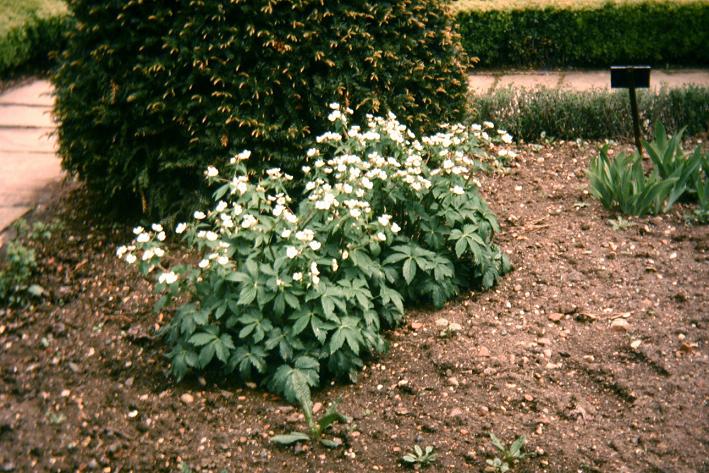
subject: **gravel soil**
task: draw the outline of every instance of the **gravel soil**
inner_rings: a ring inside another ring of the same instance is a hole
[[[462,295],[438,311],[412,307],[403,326],[389,332],[390,352],[370,361],[356,385],[333,384],[315,394],[316,410],[341,397],[340,410],[353,419],[328,434],[344,444],[333,451],[320,446],[277,447],[268,441],[272,435],[305,428],[301,413],[277,397],[260,390],[210,377],[189,379],[177,385],[169,376],[164,344],[155,334],[171,313],[153,314],[150,286],[114,256],[116,246],[129,240],[129,228],[108,226],[87,208],[85,194],[74,184],[59,192],[53,204],[34,213],[32,219],[63,222],[49,241],[36,243],[41,269],[36,281],[48,291],[48,298],[26,309],[0,308],[0,471],[177,472],[182,461],[194,471],[322,472],[404,471],[399,459],[415,445],[436,447],[437,460],[427,471],[484,471],[485,461],[496,455],[488,434],[492,432],[507,443],[524,434],[529,456],[513,469],[520,472],[709,472],[709,226],[687,226],[682,206],[665,216],[617,221],[588,194],[585,170],[599,143],[555,143],[522,146],[504,174],[481,177],[483,191],[503,227],[497,239],[516,266],[492,291]],[[444,328],[452,322],[463,328],[452,334]]]

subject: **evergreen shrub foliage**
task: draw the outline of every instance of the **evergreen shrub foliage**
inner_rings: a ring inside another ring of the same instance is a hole
[[[492,239],[499,225],[478,190],[473,173],[484,166],[488,155],[479,147],[490,142],[487,134],[474,127],[472,132],[459,125],[420,141],[391,115],[388,119],[370,117],[366,128],[349,127],[350,111],[331,104],[334,129],[318,137],[316,146],[308,150],[309,164],[303,171],[307,180],[303,199],[291,198],[285,185],[291,177],[279,169],[270,169],[263,178],[249,179],[245,163],[254,156],[244,150],[227,167],[207,167],[207,178],[215,187],[213,207],[208,212],[196,211],[192,223],[179,223],[175,230],[199,256],[190,264],[175,264],[163,244],[167,234],[161,225],[134,228],[135,242],[119,248],[116,255],[157,280],[156,289],[164,294],[156,307],[177,308],[164,333],[171,349],[172,370],[178,380],[190,372],[214,368],[243,380],[254,379],[293,402],[307,403],[309,388],[319,386],[322,374],[353,379],[368,354],[381,352],[387,347],[381,331],[401,322],[406,304],[431,303],[439,307],[462,290],[490,288],[510,267],[509,261]]]
[[[23,24],[12,28],[0,37],[0,77],[11,77],[15,75],[45,71],[55,66],[55,57],[64,46],[66,41],[64,34],[71,26],[72,19],[66,15],[55,15],[46,17],[32,16]]]
[[[637,2],[621,4],[608,3],[598,8],[537,8],[481,11],[469,10],[458,12],[456,22],[461,33],[463,46],[469,54],[479,56],[481,67],[607,67],[613,64],[646,63],[654,66],[673,65],[709,65],[709,27],[709,5],[705,0],[685,3],[666,2]]]
[[[358,121],[367,113],[393,112],[416,131],[427,131],[427,123],[458,122],[465,111],[465,56],[451,27],[451,19],[442,0],[399,0],[386,2],[351,0],[178,0],[171,2],[147,2],[139,0],[68,0],[77,22],[55,78],[60,145],[64,166],[85,181],[104,202],[163,215],[165,210],[187,201],[194,192],[204,191],[200,170],[245,147],[253,151],[250,168],[262,169],[277,166],[294,173],[299,169],[299,158],[313,137],[323,131],[323,105],[334,99],[352,108]]]

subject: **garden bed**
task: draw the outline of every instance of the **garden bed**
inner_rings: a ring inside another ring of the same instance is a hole
[[[26,310],[6,309],[0,313],[0,469],[63,471],[94,469],[108,471],[178,471],[181,461],[198,471],[399,471],[399,460],[414,444],[435,446],[439,458],[431,470],[480,470],[495,453],[487,433],[493,432],[508,443],[525,434],[529,450],[539,455],[524,461],[522,471],[702,471],[709,468],[708,419],[702,413],[709,395],[707,337],[709,318],[709,226],[685,226],[682,207],[665,216],[609,222],[611,216],[587,192],[586,165],[600,145],[581,142],[524,146],[504,175],[482,177],[483,193],[503,226],[497,240],[510,255],[516,269],[491,291],[466,295],[436,311],[417,308],[408,312],[406,325],[389,333],[390,353],[370,362],[356,385],[336,385],[315,393],[315,401],[325,404],[341,396],[341,410],[354,419],[348,426],[335,428],[345,447],[329,451],[320,447],[285,449],[269,443],[270,436],[305,427],[300,412],[269,393],[212,379],[189,379],[177,386],[170,378],[162,342],[155,337],[155,328],[167,320],[152,313],[153,293],[131,268],[115,258],[115,247],[131,239],[129,233],[100,224],[87,208],[83,191],[69,186],[52,207],[33,216],[41,220],[59,219],[65,226],[40,248],[42,273],[38,281],[49,292],[51,301]],[[463,325],[462,332],[441,338],[441,318]]]

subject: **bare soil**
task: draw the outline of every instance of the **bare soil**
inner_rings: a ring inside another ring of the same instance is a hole
[[[271,435],[305,427],[302,415],[282,400],[263,391],[209,377],[176,383],[169,377],[164,345],[154,332],[170,314],[153,315],[150,286],[114,257],[115,246],[129,240],[128,230],[104,225],[88,209],[82,190],[69,186],[49,208],[33,216],[41,220],[60,219],[65,227],[38,247],[42,268],[37,281],[50,292],[46,301],[25,309],[0,308],[0,471],[176,472],[183,461],[195,471],[282,471],[323,472],[400,471],[400,457],[415,444],[435,446],[439,459],[428,471],[482,471],[495,453],[488,436],[491,431],[508,443],[521,434],[527,438],[527,450],[536,454],[520,463],[514,471],[545,472],[709,472],[709,226],[686,226],[682,207],[665,216],[636,219],[616,230],[608,221],[612,216],[588,195],[585,168],[598,143],[526,145],[504,175],[482,177],[483,190],[504,228],[497,238],[516,266],[491,292],[466,294],[439,311],[411,309],[405,325],[389,332],[390,352],[369,363],[356,385],[332,385],[315,394],[318,408],[341,396],[341,408],[353,421],[333,431],[345,445],[332,451],[319,446],[284,448],[269,443]],[[459,334],[441,337],[440,318],[463,325]]]

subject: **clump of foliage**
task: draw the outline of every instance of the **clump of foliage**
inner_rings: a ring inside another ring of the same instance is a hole
[[[0,58],[0,77],[6,78],[14,75],[46,70],[54,63],[53,58],[54,52],[62,49],[65,43],[63,32],[69,27],[71,20],[66,13],[66,5],[60,0],[1,0],[0,5]]]
[[[426,446],[424,450],[418,445],[414,445],[413,449],[401,458],[401,462],[407,466],[416,467],[416,466],[425,467],[433,464],[437,459],[437,455],[434,450],[434,446]]]
[[[705,46],[709,41],[709,6],[705,1],[697,0],[693,2],[606,2],[597,7],[581,5],[578,9],[553,5],[511,9],[503,7],[492,9],[459,8],[456,20],[464,46],[471,55],[479,55],[482,67],[606,67],[610,64],[640,63],[685,65],[705,65],[709,63],[709,52]],[[575,6],[579,2],[569,2]]]
[[[655,130],[655,137],[653,141],[644,143],[653,165],[649,173],[645,172],[640,153],[636,151],[632,154],[621,153],[613,159],[608,157],[607,147],[602,148],[599,155],[590,161],[588,172],[591,192],[608,209],[617,210],[626,215],[638,215],[655,214],[668,211],[680,198],[699,202],[699,210],[705,209],[706,183],[709,178],[709,153],[703,153],[698,145],[690,156],[686,156],[681,146],[683,130],[670,139],[663,125],[658,123]]]
[[[353,112],[333,102],[329,115],[335,129],[318,136],[316,146],[307,151],[309,163],[302,171],[307,179],[302,198],[292,199],[285,187],[293,177],[274,167],[264,177],[251,181],[246,172],[250,151],[241,151],[226,169],[207,167],[207,180],[218,187],[214,193],[215,205],[209,212],[195,211],[193,223],[180,223],[175,230],[202,258],[195,264],[164,265],[166,233],[161,225],[133,229],[137,237],[132,245],[119,247],[117,255],[129,263],[137,263],[144,274],[158,272],[156,289],[164,294],[157,307],[175,303],[179,306],[163,332],[171,348],[172,371],[179,380],[191,371],[214,367],[243,379],[260,379],[263,385],[294,403],[308,403],[310,388],[319,386],[323,370],[330,376],[354,379],[367,354],[383,352],[387,346],[381,331],[401,322],[406,303],[432,303],[439,307],[456,294],[471,288],[489,289],[511,267],[507,258],[492,241],[499,224],[479,192],[473,173],[494,160],[483,150],[486,133],[459,126],[420,140],[394,117],[369,117],[365,128],[349,125]]]
[[[41,222],[37,222],[30,226],[23,220],[18,220],[13,226],[17,235],[14,239],[8,242],[2,250],[2,259],[0,263],[0,305],[15,306],[23,306],[29,303],[32,298],[40,297],[45,294],[45,290],[40,285],[32,283],[33,276],[37,273],[38,266],[36,252],[31,243],[41,239],[47,240],[51,238],[53,231],[60,225],[56,223],[46,224]]]
[[[326,114],[320,105],[334,98],[353,109],[360,122],[367,113],[384,114],[391,111],[416,132],[429,131],[430,123],[457,122],[463,118],[466,104],[465,56],[442,0],[411,0],[381,1],[263,0],[146,2],[135,0],[67,0],[77,26],[69,34],[69,43],[55,78],[59,144],[64,167],[84,180],[99,200],[114,208],[119,201],[126,211],[142,211],[162,216],[179,207],[195,207],[195,193],[206,194],[202,181],[197,178],[206,165],[224,163],[224,158],[246,148],[255,154],[248,167],[263,170],[276,166],[294,175],[300,172],[301,158],[315,136],[323,132]]]
[[[577,139],[632,138],[633,134],[629,113],[627,91],[610,92],[602,90],[580,91],[540,88],[536,89],[514,88],[502,88],[488,94],[480,94],[471,96],[472,120],[480,122],[490,120],[507,130],[517,138],[530,142],[538,141],[542,135],[555,138],[573,140]],[[652,135],[652,124],[661,122],[674,133],[685,127],[688,134],[695,135],[706,132],[709,128],[709,88],[694,85],[669,89],[665,88],[651,92],[640,90],[637,95],[642,134]]]
[[[487,466],[485,471],[492,471],[500,473],[505,473],[529,456],[524,450],[526,440],[524,436],[519,437],[508,447],[497,437],[492,433],[490,433],[490,438],[493,445],[497,451],[497,455],[492,459],[486,460]]]

